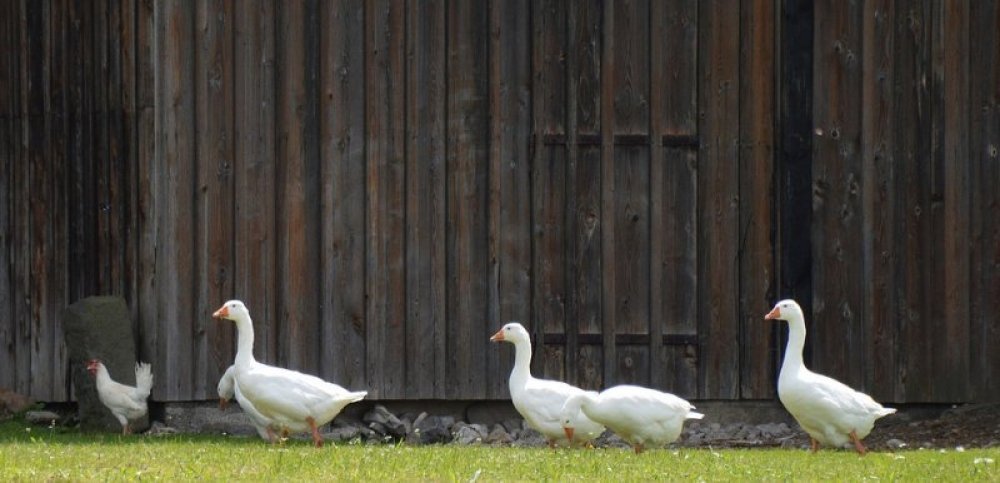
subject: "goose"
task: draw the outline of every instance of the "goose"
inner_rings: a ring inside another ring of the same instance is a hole
[[[789,327],[789,336],[778,382],[779,399],[787,410],[810,436],[812,452],[816,452],[821,444],[838,448],[847,447],[852,443],[860,456],[867,452],[861,440],[870,433],[877,419],[896,412],[895,408],[885,408],[870,397],[836,380],[810,371],[803,363],[802,354],[806,333],[803,311],[794,300],[787,299],[778,302],[764,318],[768,320],[785,320]]]
[[[600,392],[582,392],[569,397],[561,410],[562,424],[567,438],[572,438],[575,432],[574,415],[581,411],[586,417],[607,427],[632,445],[636,454],[641,453],[647,444],[660,446],[676,441],[681,433],[684,421],[688,419],[702,419],[705,415],[691,410],[695,408],[687,401],[672,394],[634,385],[619,385]]]
[[[332,420],[346,405],[361,400],[367,395],[366,391],[351,392],[340,386],[310,375],[257,362],[253,355],[254,330],[249,312],[244,303],[238,300],[230,300],[212,314],[214,318],[234,321],[239,335],[235,361],[234,390],[235,396],[240,405],[252,415],[257,412],[261,419],[255,419],[255,425],[269,421],[268,430],[279,429],[283,432],[311,432],[316,448],[324,444],[317,428]]]
[[[580,411],[568,416],[576,430],[572,437],[563,430],[560,412],[567,399],[572,396],[584,393],[583,390],[563,382],[534,378],[530,373],[531,350],[530,337],[527,331],[520,323],[512,322],[505,325],[489,339],[494,342],[507,342],[515,345],[515,363],[509,378],[509,389],[513,405],[529,425],[547,438],[549,446],[553,448],[558,444],[586,443],[600,435],[605,430],[602,425],[589,419]]]
[[[225,372],[221,378],[217,386],[217,390],[219,397],[219,405],[220,409],[225,410],[228,405],[229,400],[233,399],[236,395],[237,388],[235,383],[236,365],[232,364]],[[248,403],[247,407],[242,407],[243,411],[247,414],[261,438],[269,442],[277,442],[278,440],[273,428],[273,422],[267,419]]]

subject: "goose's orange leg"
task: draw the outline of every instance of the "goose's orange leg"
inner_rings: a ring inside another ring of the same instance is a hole
[[[855,446],[856,451],[862,456],[866,455],[866,450],[865,446],[861,442],[859,438],[858,438],[855,430],[852,430],[849,434]]]
[[[814,454],[818,451],[819,447],[819,442],[814,438],[810,437],[811,445],[811,450]]]
[[[315,446],[319,448],[323,446],[323,441],[318,431],[318,429],[314,419],[311,416],[306,418],[306,420],[309,424],[311,429],[314,442]]]
[[[633,446],[635,454],[641,454],[644,450],[644,446],[640,443],[638,443]]]

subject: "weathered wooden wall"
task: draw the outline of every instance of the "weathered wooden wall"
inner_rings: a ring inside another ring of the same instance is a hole
[[[61,308],[84,295],[120,293],[131,303],[142,357],[154,361],[157,400],[208,399],[233,354],[234,328],[209,316],[230,297],[245,299],[257,323],[257,357],[371,391],[376,399],[504,399],[513,350],[486,341],[504,321],[523,320],[536,338],[535,372],[593,388],[625,382],[653,385],[694,399],[771,399],[784,329],[760,319],[778,297],[794,295],[809,312],[808,359],[814,368],[896,402],[1000,400],[1000,360],[988,350],[1000,342],[1000,227],[994,214],[1000,182],[1000,35],[998,2],[732,0],[720,2],[632,0],[396,1],[118,1],[18,0],[1,4],[0,156],[0,384],[48,401],[70,399],[61,326]]]

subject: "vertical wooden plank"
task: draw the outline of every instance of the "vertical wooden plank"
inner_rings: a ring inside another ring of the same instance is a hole
[[[1000,17],[1000,5],[995,1],[970,3],[970,66],[977,66],[970,74],[971,119],[970,143],[972,208],[971,291],[973,295],[970,331],[970,365],[977,368],[973,370],[974,398],[978,401],[994,401],[1000,398],[1000,358],[995,357],[995,349],[1000,343],[1000,247],[1000,224],[997,220],[996,212],[1000,202],[996,187],[1000,185],[1000,87],[1000,33],[996,27]]]
[[[23,164],[19,158],[18,148],[21,139],[20,86],[20,17],[18,13],[20,4],[16,2],[5,2],[0,8],[4,12],[0,16],[0,44],[2,51],[0,58],[0,73],[6,81],[7,88],[0,90],[0,108],[2,112],[2,123],[0,127],[0,153],[6,161],[0,167],[0,246],[0,314],[3,318],[0,322],[0,362],[7,370],[0,371],[0,387],[16,388],[20,370],[17,364],[18,335],[17,306],[17,260],[14,249],[18,246],[18,238],[16,229],[18,204],[18,193],[23,190],[16,189],[19,171],[17,167]]]
[[[568,2],[571,41],[573,46],[569,58],[568,104],[571,110],[569,114],[570,166],[568,192],[572,240],[567,254],[572,257],[573,277],[570,282],[571,287],[569,320],[571,327],[567,334],[567,349],[574,358],[567,372],[573,382],[588,389],[599,389],[603,387],[603,353],[601,345],[576,345],[575,334],[600,334],[602,330],[602,300],[603,294],[602,273],[601,172],[601,146],[579,143],[581,137],[598,137],[601,133],[601,63],[603,44],[602,3],[598,0]]]
[[[195,329],[194,398],[207,399],[214,397],[216,384],[222,374],[232,362],[234,331],[230,324],[220,324],[210,316],[225,301],[233,297],[234,197],[234,151],[233,54],[233,4],[231,0],[217,0],[210,2],[199,2],[196,6],[195,43],[197,61],[195,65],[196,111],[196,144],[198,165],[195,210],[197,240],[196,295]]]
[[[969,115],[964,106],[970,106],[969,21],[969,4],[961,1],[945,1],[939,6],[935,37],[941,51],[935,62],[935,77],[941,85],[943,100],[939,119],[942,123],[943,137],[943,150],[938,161],[944,164],[943,250],[944,266],[943,285],[945,325],[941,340],[955,341],[946,345],[943,351],[930,353],[939,357],[933,366],[948,370],[951,375],[940,381],[942,392],[953,401],[971,399],[970,361],[968,348],[970,343],[970,269],[969,242],[971,233],[970,176]]]
[[[15,380],[12,389],[26,395],[30,388],[31,361],[29,348],[31,343],[28,302],[29,298],[28,288],[30,243],[29,207],[28,190],[19,189],[14,192],[11,200],[12,210],[12,260],[11,277],[13,310],[13,326]],[[31,79],[27,66],[27,43],[25,31],[28,27],[27,22],[25,1],[14,4],[14,16],[16,25],[15,47],[18,53],[15,69],[16,89],[14,95],[17,99],[15,114],[18,120],[13,137],[14,154],[11,158],[12,186],[28,186],[30,182],[29,171],[30,162],[28,147],[26,141],[29,119],[30,100],[27,95],[27,85]]]
[[[489,329],[510,320],[530,321],[530,305],[524,302],[530,300],[531,232],[531,187],[529,174],[531,114],[530,108],[531,56],[530,3],[526,0],[491,3],[490,22],[490,105],[491,112],[490,139],[489,255],[490,265],[490,307],[487,322]],[[506,397],[508,376],[513,360],[498,350],[487,350],[488,398]]]
[[[545,144],[544,138],[548,135],[553,137],[565,134],[566,106],[566,74],[562,61],[565,57],[567,26],[565,13],[566,3],[559,0],[536,3],[533,15],[534,39],[532,67],[536,81],[533,102],[535,157],[531,178],[532,236],[532,304],[533,322],[528,328],[532,333],[534,345],[538,348],[532,366],[536,374],[559,379],[565,378],[564,347],[545,345],[543,335],[547,333],[560,334],[566,332],[566,274],[568,270],[564,254],[566,221],[565,217],[567,160],[565,147],[554,143]]]
[[[445,215],[445,100],[445,2],[411,0],[407,3],[406,170],[406,258],[407,281],[406,286],[406,332],[408,341],[406,355],[406,397],[411,398],[443,398],[445,394],[444,382],[446,377],[445,344],[447,339],[445,285],[445,230],[447,222]],[[488,320],[494,326],[502,321]]]
[[[51,311],[52,297],[52,220],[48,212],[54,208],[54,195],[51,183],[53,176],[51,161],[49,74],[52,67],[50,63],[50,2],[28,2],[25,13],[24,51],[27,57],[25,90],[28,115],[24,140],[27,147],[27,184],[27,199],[26,214],[29,218],[29,250],[20,254],[28,260],[29,271],[26,275],[28,310],[26,314],[30,344],[29,355],[28,394],[41,399],[52,398],[52,381],[55,371],[53,320],[56,314]]]
[[[366,364],[365,239],[365,212],[366,180],[365,137],[364,4],[357,0],[321,3],[321,29],[320,114],[322,174],[322,209],[323,309],[321,367],[323,375],[349,388],[367,388]]]
[[[614,115],[613,74],[617,67],[615,54],[614,19],[615,10],[611,1],[602,4],[602,33],[600,69],[600,174],[600,209],[599,222],[601,226],[601,296],[602,372],[602,381],[608,386],[615,384],[616,362],[615,332],[616,328],[616,286],[615,231],[613,223],[615,195],[614,142]]]
[[[863,312],[862,289],[864,285],[860,265],[854,262],[862,259],[861,209],[860,100],[857,94],[861,88],[861,5],[825,1],[816,3],[816,18],[824,20],[817,23],[815,50],[816,59],[814,114],[817,137],[814,144],[813,189],[813,311],[807,317],[813,351],[814,369],[858,388],[863,384],[861,359],[852,355],[852,347],[862,347],[865,335],[862,329]]]
[[[739,283],[740,365],[740,398],[761,399],[771,397],[776,383],[770,358],[764,357],[775,325],[761,320],[761,316],[775,301],[775,276],[771,234],[774,230],[771,195],[774,191],[772,184],[775,158],[773,144],[775,137],[775,54],[776,16],[774,0],[742,3],[741,27],[740,108],[739,196]]]
[[[697,154],[695,150],[673,147],[662,147],[662,135],[693,136],[697,135],[698,69],[697,39],[698,5],[694,0],[679,2],[650,2],[651,43],[650,48],[651,67],[650,116],[652,152],[650,177],[651,209],[651,272],[650,276],[651,362],[650,385],[686,397],[697,397],[697,369],[696,346],[663,346],[662,335],[697,335],[696,305],[697,267],[697,218],[696,214]]]
[[[450,222],[447,234],[447,285],[449,336],[447,348],[448,358],[447,397],[480,398],[485,396],[486,383],[482,376],[486,368],[484,351],[469,351],[468,347],[477,347],[489,333],[486,319],[488,294],[487,212],[488,134],[488,14],[485,4],[476,2],[454,2],[448,4],[447,23],[447,126],[447,217]]]
[[[698,165],[697,205],[698,209],[698,236],[704,242],[698,246],[698,332],[700,348],[699,361],[699,398],[734,398],[738,396],[739,358],[739,334],[738,299],[732,296],[738,292],[737,254],[739,247],[739,172],[737,147],[739,132],[739,38],[740,2],[730,1],[713,4],[699,11],[699,42],[701,49],[699,59],[700,82],[699,111],[703,113],[698,129],[701,141]]]
[[[315,201],[319,195],[317,99],[317,70],[316,3],[304,0],[279,3],[276,48],[278,77],[277,82],[277,159],[276,182],[277,199],[276,218],[278,255],[276,275],[278,279],[278,332],[281,342],[278,346],[278,360],[289,367],[309,373],[316,373],[318,368],[319,334],[315,321],[319,319],[319,299],[316,269],[319,265],[319,206]]]
[[[368,189],[367,210],[367,269],[368,313],[367,336],[369,350],[367,356],[368,384],[374,398],[399,398],[403,396],[406,373],[406,285],[404,261],[405,239],[405,116],[400,115],[405,109],[404,63],[405,17],[407,13],[403,2],[369,2],[365,11],[366,108],[367,180]]]
[[[158,117],[155,107],[158,94],[156,76],[161,55],[156,51],[155,39],[158,31],[154,23],[156,18],[153,4],[139,1],[136,5],[135,32],[135,95],[136,109],[135,140],[136,206],[135,212],[137,227],[137,296],[133,303],[138,316],[136,337],[138,354],[143,360],[157,362],[158,330],[156,281],[156,243],[158,239],[155,208],[159,186],[155,179],[154,164],[157,158],[156,143],[158,136],[155,129]],[[158,386],[154,384],[153,397],[159,399],[162,393]],[[157,370],[157,378],[162,373]]]
[[[869,368],[864,373],[865,386],[871,389],[873,397],[879,400],[892,400],[897,398],[897,319],[895,309],[896,291],[893,285],[894,278],[895,256],[893,227],[895,200],[892,194],[895,188],[894,158],[895,134],[891,127],[894,98],[893,94],[895,74],[894,55],[893,1],[882,0],[865,3],[863,26],[862,105],[867,106],[862,113],[863,158],[862,181],[864,258],[862,262],[866,283],[864,313],[871,336],[867,338],[862,350],[871,355]]]
[[[615,334],[649,334],[651,325],[650,316],[650,147],[646,145],[615,146],[614,159],[614,177],[609,181],[615,184],[614,217],[608,221],[615,232]],[[613,135],[650,135],[650,61],[649,51],[650,41],[649,2],[645,0],[624,0],[614,4],[615,11],[613,15],[614,73],[611,85],[605,87],[604,93],[613,97]],[[616,382],[649,385],[649,346],[637,346],[618,347],[617,373],[613,376]],[[614,142],[614,138],[609,138],[604,143]]]
[[[276,50],[276,5],[269,1],[261,3],[259,9],[235,8],[234,71],[234,109],[236,142],[234,151],[235,213],[234,233],[245,234],[234,238],[234,296],[243,300],[247,305],[255,324],[255,356],[272,363],[277,362],[278,292],[277,284],[276,179]]]
[[[151,176],[157,184],[154,210],[157,228],[157,255],[154,269],[158,285],[156,303],[157,348],[154,364],[157,369],[157,399],[172,400],[190,398],[193,393],[193,351],[192,344],[195,297],[193,284],[195,263],[194,228],[190,214],[194,211],[195,186],[194,163],[195,158],[195,90],[193,75],[194,58],[193,3],[189,0],[156,3],[157,53],[157,116],[155,129],[158,134],[154,172]]]
[[[896,178],[896,252],[899,258],[895,265],[897,302],[898,336],[905,349],[897,351],[900,378],[899,382],[904,400],[918,400],[928,397],[934,391],[927,385],[934,371],[929,365],[927,340],[935,331],[931,326],[932,313],[925,303],[930,296],[926,277],[942,278],[941,268],[935,269],[930,248],[929,230],[933,215],[929,201],[931,150],[931,99],[928,90],[930,51],[930,17],[921,0],[896,2],[895,31],[895,71],[898,100],[895,104]]]

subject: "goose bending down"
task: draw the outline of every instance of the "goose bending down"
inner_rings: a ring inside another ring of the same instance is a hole
[[[586,417],[580,410],[568,416],[575,428],[575,432],[569,436],[563,429],[560,411],[568,398],[586,391],[562,382],[534,378],[530,373],[531,350],[530,337],[526,329],[520,323],[512,322],[503,326],[490,340],[496,342],[509,342],[515,346],[515,363],[509,379],[509,388],[513,405],[530,426],[546,437],[551,448],[558,443],[572,444],[588,442],[600,435],[605,429],[602,425]]]
[[[362,400],[366,395],[366,391],[352,392],[340,386],[300,372],[276,367],[257,362],[252,354],[254,335],[252,321],[246,307],[241,301],[233,300],[227,302],[212,315],[216,318],[232,320],[237,325],[238,341],[233,382],[234,395],[242,408],[250,414],[256,424],[265,424],[267,433],[279,428],[282,432],[298,432],[311,431],[315,446],[322,447],[322,441],[318,428],[332,420],[346,405]]]
[[[870,397],[836,380],[810,371],[803,365],[802,354],[806,333],[803,311],[794,300],[781,300],[764,318],[770,320],[785,320],[789,327],[789,336],[778,382],[778,395],[783,405],[810,436],[812,452],[817,451],[820,444],[837,447],[845,447],[852,443],[859,454],[865,455],[866,449],[861,440],[871,432],[876,419],[897,412],[892,408],[885,408]]]
[[[568,398],[561,411],[563,427],[568,438],[572,438],[575,431],[573,416],[582,410],[583,414],[590,419],[604,425],[630,443],[637,454],[642,452],[646,445],[660,446],[676,441],[681,433],[684,421],[688,419],[702,419],[704,415],[691,410],[695,408],[687,401],[672,394],[633,385],[619,385],[605,390],[599,393],[589,392],[578,393]]]
[[[268,420],[254,408],[248,404],[248,407],[242,407],[243,411],[247,414],[259,435],[264,440],[270,442],[277,442],[278,438],[274,430],[274,425],[272,421]],[[220,408],[224,410],[227,406],[229,401],[235,397],[237,389],[235,384],[236,366],[235,363],[227,369],[221,378],[217,386],[218,395],[220,400],[219,404]]]

